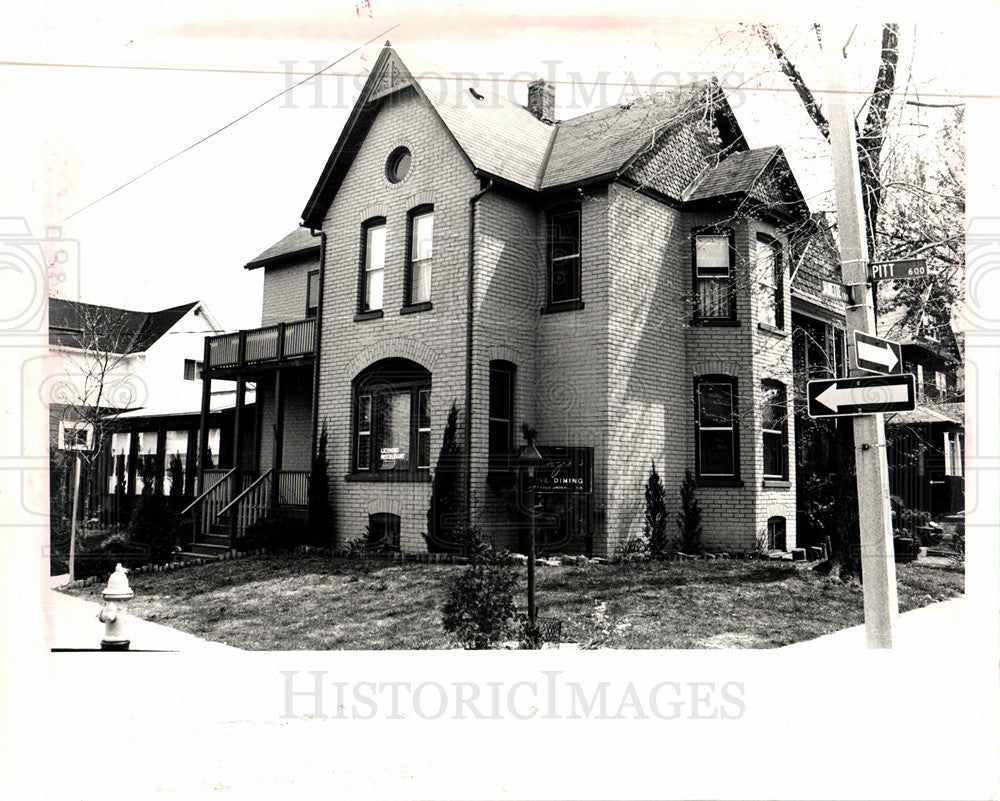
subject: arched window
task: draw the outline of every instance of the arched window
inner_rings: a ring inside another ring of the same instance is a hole
[[[430,473],[430,400],[431,374],[417,363],[404,359],[386,359],[375,363],[359,374],[354,383],[354,444],[353,463],[355,472],[397,478],[415,478]]]

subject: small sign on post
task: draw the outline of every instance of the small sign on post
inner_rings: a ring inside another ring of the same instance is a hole
[[[855,331],[855,361],[858,368],[865,371],[882,374],[903,374],[903,369],[901,349],[899,344],[870,335],[859,331]]]
[[[808,413],[810,417],[833,417],[867,415],[879,413],[915,410],[915,380],[912,374],[851,378],[826,379],[809,381],[807,385]]]
[[[892,279],[899,280],[922,278],[929,276],[926,259],[922,258],[911,259],[870,263],[870,275],[873,282]]]

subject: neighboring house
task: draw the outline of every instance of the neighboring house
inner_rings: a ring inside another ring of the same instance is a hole
[[[205,335],[223,331],[203,302],[193,302],[151,313],[52,298],[49,302],[50,353],[52,360],[49,413],[53,514],[59,516],[70,513],[72,453],[78,451],[99,455],[94,461],[95,475],[84,477],[83,486],[91,488],[86,503],[90,514],[106,511],[105,493],[130,495],[141,490],[137,457],[150,458],[158,481],[164,481],[164,463],[169,464],[168,456],[178,452],[185,461],[189,458],[188,430],[167,430],[168,417],[187,410],[197,416],[201,398],[201,373]],[[132,480],[118,482],[116,468],[120,460],[122,475],[130,475]],[[136,428],[141,413],[144,426]],[[156,415],[164,415],[163,420],[152,421]]]
[[[891,493],[902,500],[904,507],[930,512],[932,517],[964,511],[964,375],[962,368],[961,340],[949,325],[936,326],[927,319],[917,319],[900,307],[879,314],[879,335],[900,343],[905,371],[916,376],[917,406],[915,410],[886,416]]]
[[[431,488],[450,407],[458,408],[462,514],[504,545],[518,547],[525,517],[513,481],[522,423],[531,423],[546,459],[540,538],[546,548],[606,555],[642,531],[643,487],[653,462],[664,481],[672,519],[685,469],[697,478],[706,547],[733,552],[796,546],[795,419],[789,412],[793,381],[793,324],[800,319],[825,328],[835,351],[844,300],[822,282],[836,264],[823,239],[778,146],[750,150],[724,96],[714,83],[629,102],[569,120],[555,121],[554,87],[542,80],[530,85],[527,109],[471,81],[422,71],[387,45],[380,55],[303,213],[303,225],[246,266],[265,270],[262,328],[209,339],[204,374],[206,395],[217,378],[257,384],[259,445],[252,453],[234,440],[231,482],[225,494],[234,533],[269,510],[305,505],[311,455],[323,430],[336,545],[368,535],[402,551],[425,551]],[[220,501],[203,502],[202,533],[219,523]],[[209,548],[230,545],[205,535]]]

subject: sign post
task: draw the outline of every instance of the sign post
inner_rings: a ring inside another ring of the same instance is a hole
[[[858,496],[866,638],[868,648],[891,648],[898,609],[884,426],[882,414],[863,414],[854,418],[853,425]],[[827,95],[830,140],[833,158],[837,219],[843,282],[849,290],[846,320],[848,331],[874,336],[875,324],[872,293],[869,278],[867,245],[853,113],[847,105],[840,48],[831,41],[827,46],[829,57],[827,69],[829,88]]]

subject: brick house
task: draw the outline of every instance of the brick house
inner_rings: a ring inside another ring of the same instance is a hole
[[[554,87],[541,80],[531,84],[526,108],[473,82],[422,70],[385,45],[304,209],[302,226],[245,266],[265,274],[262,328],[206,340],[204,386],[219,378],[255,383],[260,420],[255,451],[235,445],[231,484],[219,486],[213,510],[252,507],[244,522],[277,507],[303,508],[311,456],[324,430],[335,544],[368,534],[404,551],[425,551],[432,482],[450,408],[458,409],[461,510],[476,526],[510,547],[518,547],[524,521],[514,478],[522,422],[536,428],[552,486],[542,497],[542,544],[552,550],[608,555],[642,529],[644,485],[653,462],[666,487],[671,520],[685,469],[697,477],[706,548],[735,551],[795,546],[794,417],[790,412],[793,368],[792,321],[806,309],[843,313],[843,302],[803,280],[810,271],[833,269],[810,244],[817,230],[779,146],[750,150],[722,91],[712,83],[636,100],[571,119],[555,121]],[[202,527],[210,551],[212,519]]]

